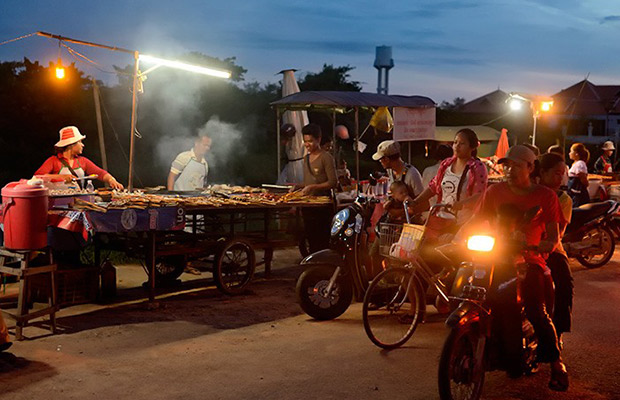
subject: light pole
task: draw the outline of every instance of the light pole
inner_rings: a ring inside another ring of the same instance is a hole
[[[553,101],[552,99],[540,96],[526,96],[516,93],[510,93],[509,98],[506,100],[510,102],[510,108],[514,111],[520,111],[523,107],[523,103],[528,103],[532,112],[533,122],[532,141],[532,145],[535,145],[537,126],[537,121],[541,114],[541,113],[550,111],[553,105]]]

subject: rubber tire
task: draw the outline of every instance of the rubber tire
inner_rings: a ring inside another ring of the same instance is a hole
[[[218,252],[214,260],[213,273],[214,280],[216,285],[221,292],[230,295],[235,295],[243,293],[253,277],[256,265],[256,258],[254,249],[248,242],[241,240],[236,239],[226,242]],[[232,250],[239,250],[245,252],[247,256],[247,265],[245,268],[246,275],[239,285],[231,286],[226,282],[225,277],[227,272],[226,267],[223,263],[227,257],[227,252]]]
[[[460,350],[457,345],[462,337],[468,335],[475,340],[479,334],[475,332],[472,324],[465,325],[452,328],[443,346],[440,358],[438,374],[438,387],[441,400],[455,400],[451,393],[450,374],[451,359],[456,350]],[[470,397],[465,400],[476,400],[480,398],[484,382],[484,369],[479,378],[478,382],[474,383],[474,387]],[[476,352],[475,345],[473,342],[471,351]]]
[[[609,253],[600,261],[596,263],[592,263],[588,261],[582,256],[576,256],[576,258],[581,264],[587,268],[591,269],[598,268],[608,263],[613,256],[615,248],[615,238],[613,234],[609,228],[605,227],[599,227],[598,230],[607,234],[610,240],[611,244]]]
[[[393,267],[380,272],[372,281],[366,291],[363,302],[362,314],[364,327],[366,333],[371,342],[377,346],[384,349],[392,349],[400,347],[412,337],[418,325],[423,319],[424,312],[420,311],[427,306],[418,280],[414,278],[412,287],[414,291],[414,295],[416,299],[416,312],[414,317],[406,334],[399,340],[394,342],[388,343],[383,342],[376,337],[372,330],[368,317],[369,306],[373,298],[373,291],[378,285],[382,278],[386,275],[390,273],[400,272],[408,275],[412,274],[412,270],[404,267]]]
[[[296,286],[296,296],[302,310],[311,317],[318,320],[331,320],[336,318],[343,314],[351,304],[353,296],[353,289],[352,282],[348,275],[339,275],[336,281],[336,288],[338,292],[335,303],[326,308],[321,307],[313,302],[311,297],[308,292],[310,288],[315,288],[320,284],[324,286],[331,278],[335,270],[335,266],[322,265],[310,266],[299,276]]]
[[[155,266],[155,282],[166,283],[175,281],[184,271],[186,263],[185,255],[175,255],[173,256],[166,256],[157,258]]]

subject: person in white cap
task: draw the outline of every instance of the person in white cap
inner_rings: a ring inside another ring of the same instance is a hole
[[[410,197],[414,198],[420,194],[424,189],[422,182],[422,178],[418,170],[410,164],[406,163],[402,160],[400,146],[398,142],[391,140],[381,142],[378,146],[376,153],[373,154],[372,158],[380,162],[383,168],[388,172],[389,184],[395,181],[402,181],[407,185]]]
[[[597,160],[594,165],[594,169],[597,173],[604,174],[609,174],[613,172],[611,157],[615,149],[614,143],[611,141],[606,141],[601,148],[603,152],[601,156]]]
[[[63,179],[67,182],[77,178],[83,178],[88,175],[97,175],[97,179],[106,183],[113,189],[123,189],[123,185],[116,180],[110,173],[102,169],[85,157],[81,156],[84,148],[83,140],[85,136],[81,134],[77,127],[73,126],[69,126],[62,128],[59,132],[59,140],[55,145],[55,151],[56,155],[49,157],[34,174],[36,176],[44,176]]]

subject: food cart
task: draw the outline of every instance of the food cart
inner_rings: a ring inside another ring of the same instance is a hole
[[[211,264],[215,283],[222,292],[229,294],[241,293],[253,277],[256,264],[256,249],[264,250],[263,263],[268,276],[274,248],[297,245],[300,228],[300,209],[307,207],[329,207],[333,204],[328,196],[304,196],[299,192],[280,194],[271,193],[253,188],[251,192],[230,194],[222,193],[151,194],[142,192],[98,192],[101,198],[76,196],[70,204],[50,210],[50,225],[80,233],[85,237],[92,236],[95,246],[95,265],[100,266],[107,250],[119,250],[142,260],[148,279],[149,300],[154,301],[156,284],[163,285],[178,278],[189,260],[203,260]]]

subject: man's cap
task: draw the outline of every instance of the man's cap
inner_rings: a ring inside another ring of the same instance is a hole
[[[605,150],[615,150],[615,147],[613,142],[611,141],[607,141],[603,144],[602,149]]]
[[[498,162],[500,164],[504,163],[510,160],[517,162],[525,162],[530,164],[534,163],[537,157],[531,149],[526,146],[522,145],[516,145],[509,148],[508,152],[506,153],[505,157],[501,158]]]
[[[396,154],[400,154],[400,147],[399,143],[393,140],[388,140],[382,142],[378,145],[376,153],[372,155],[373,160],[379,160],[384,157],[391,156]]]
[[[282,135],[286,136],[287,137],[291,137],[295,135],[296,131],[296,130],[295,126],[289,123],[286,123],[282,125],[280,130]]]
[[[73,126],[68,126],[63,128],[59,132],[59,141],[55,145],[55,147],[65,147],[78,142],[86,138],[80,132],[77,127]]]

